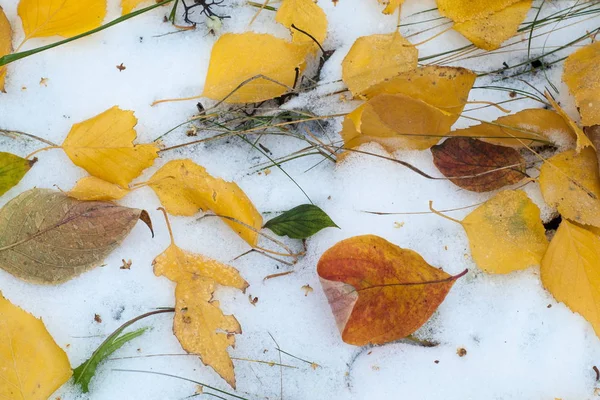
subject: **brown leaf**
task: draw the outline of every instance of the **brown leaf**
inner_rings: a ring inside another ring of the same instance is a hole
[[[457,137],[448,139],[441,144],[432,147],[433,162],[443,175],[449,178],[451,182],[464,189],[476,192],[485,192],[495,190],[518,182],[527,177],[526,172],[525,160],[515,149],[488,143],[472,138]]]
[[[21,194],[6,204],[0,211],[0,267],[19,278],[32,283],[55,284],[67,281],[100,264],[105,257],[120,244],[146,211],[124,207],[107,202],[85,202],[74,199],[61,192],[44,189],[32,189]]]

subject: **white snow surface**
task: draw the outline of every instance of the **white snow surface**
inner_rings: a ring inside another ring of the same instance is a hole
[[[316,157],[305,157],[282,165],[316,204],[325,210],[342,229],[325,229],[307,241],[307,254],[292,268],[256,254],[232,260],[249,249],[221,220],[171,217],[178,246],[234,265],[251,285],[246,293],[221,287],[216,294],[225,312],[234,314],[244,329],[230,355],[237,358],[280,362],[273,337],[283,351],[317,364],[318,368],[282,353],[281,361],[295,369],[236,360],[237,396],[251,399],[363,399],[486,400],[490,399],[573,400],[593,399],[596,382],[592,367],[600,362],[600,342],[588,322],[551,297],[541,286],[538,267],[500,277],[483,273],[473,264],[463,227],[431,214],[375,216],[364,210],[401,213],[427,211],[430,199],[439,210],[474,205],[494,195],[469,193],[444,180],[430,181],[393,162],[366,155],[353,155],[337,166]],[[6,94],[0,94],[0,128],[23,131],[61,143],[74,123],[88,119],[113,106],[136,111],[138,143],[149,142],[196,113],[195,101],[149,106],[156,99],[197,95],[202,91],[212,46],[217,39],[201,25],[194,31],[161,36],[175,29],[162,19],[171,7],[157,9],[97,34],[9,65]],[[400,246],[418,251],[428,262],[454,275],[468,268],[468,275],[458,280],[434,316],[416,333],[417,337],[440,343],[428,349],[405,341],[369,348],[343,344],[315,271],[321,253],[342,239],[363,234],[377,234]],[[0,270],[0,291],[12,302],[42,319],[58,344],[66,351],[74,368],[86,359],[105,337],[124,322],[146,311],[174,305],[174,283],[153,275],[151,261],[170,244],[156,195],[145,187],[124,198],[120,204],[149,210],[157,232],[153,240],[144,224],[138,224],[122,245],[107,258],[104,265],[62,285],[51,287],[27,284]],[[51,399],[181,399],[195,394],[198,385],[170,377],[118,371],[114,369],[154,371],[186,377],[233,393],[226,383],[195,356],[122,357],[184,353],[172,332],[171,313],[142,320],[135,327],[149,326],[153,329],[122,348],[98,368],[88,396],[68,382]],[[166,153],[137,180],[143,181],[169,160],[187,157],[206,167],[211,174],[237,182],[266,218],[308,201],[299,189],[276,167],[267,175],[257,173],[257,167],[268,160],[237,138]],[[318,0],[328,17],[330,31],[323,47],[337,50],[322,70],[323,85],[290,101],[285,108],[305,109],[322,115],[351,111],[358,103],[329,94],[341,89],[341,62],[356,37],[394,31],[398,15],[385,16],[375,0]],[[40,153],[38,163],[17,186],[0,198],[0,206],[25,190],[35,187],[70,189],[86,172],[75,166],[59,149]],[[252,30],[287,37],[288,31],[274,22],[274,12],[264,10],[250,28],[248,24],[257,10],[239,0],[219,10],[230,16],[217,34]],[[570,26],[532,41],[533,55],[565,43],[598,26],[598,17],[587,17],[574,26],[571,20],[550,27]],[[477,71],[488,71],[527,60],[527,41],[501,52],[458,62]],[[560,91],[558,98],[574,117],[574,104],[560,78],[561,62],[546,72],[519,76],[542,91],[552,81]],[[469,44],[453,30],[419,47],[421,57]],[[403,23],[438,17],[437,10],[413,16],[417,12],[435,8],[435,1],[407,0],[402,10]],[[288,137],[265,136],[260,141],[279,158],[303,146]],[[439,177],[430,152],[398,152],[395,156]],[[40,147],[40,143],[20,138],[0,138],[0,149],[24,156]],[[510,98],[506,91],[473,89],[470,100],[504,101]],[[23,35],[14,0],[0,0],[20,42]],[[516,78],[503,82],[497,77],[479,79],[475,86],[492,84],[530,89]],[[325,141],[338,138],[342,118],[336,118],[319,133]],[[489,106],[467,114],[490,121],[503,113]],[[549,219],[553,211],[544,206],[535,184],[524,188]],[[183,126],[166,137],[167,146],[189,141]],[[545,2],[543,15],[574,5],[573,1]],[[504,104],[513,112],[541,105],[529,100]],[[119,1],[110,0],[106,22],[120,16]],[[440,23],[436,21],[400,29],[406,35]],[[25,48],[34,48],[57,39],[32,39]],[[264,276],[290,270],[295,273],[263,282]],[[439,29],[409,38],[414,44],[428,38]],[[386,155],[378,145],[365,145],[361,149]],[[121,259],[132,260],[131,270],[120,270]],[[449,214],[461,219],[471,208]],[[456,127],[471,125],[473,120],[461,119]],[[301,286],[308,284],[315,290],[306,295]],[[457,348],[466,348],[467,356],[458,357]],[[289,245],[301,250],[299,242],[288,239]],[[256,305],[249,304],[248,295],[259,299]],[[122,63],[127,67],[122,73],[115,67]],[[95,313],[102,317],[101,324],[94,321]],[[527,21],[538,11],[532,8]]]

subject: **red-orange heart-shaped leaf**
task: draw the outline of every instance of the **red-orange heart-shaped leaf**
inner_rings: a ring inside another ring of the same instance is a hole
[[[344,342],[355,345],[382,344],[409,336],[424,324],[436,310],[444,299],[456,280],[468,271],[452,276],[430,265],[417,253],[411,250],[401,248],[380,237],[372,235],[354,237],[341,241],[325,252],[319,261],[317,268],[321,283],[331,307]]]

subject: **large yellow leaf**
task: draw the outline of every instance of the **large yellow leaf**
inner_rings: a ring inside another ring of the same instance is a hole
[[[152,144],[134,145],[133,141],[136,137],[135,127],[137,120],[131,111],[124,111],[115,106],[93,118],[74,125],[63,143],[62,147],[73,163],[83,168],[91,175],[109,182],[125,187],[145,169],[151,166],[158,153],[159,148]]]
[[[542,261],[541,270],[541,279],[544,286],[557,300],[563,302],[572,310],[582,315],[593,327],[597,335],[600,336],[600,238],[595,234],[575,224],[563,219]]]
[[[453,115],[431,106],[424,102],[401,94],[382,94],[374,97],[346,117],[341,134],[347,148],[352,148],[364,143],[373,142],[378,143],[391,152],[402,149],[410,149],[423,150],[435,145],[450,128],[456,119]]]
[[[378,34],[360,37],[355,41],[342,63],[342,79],[354,96],[358,96],[374,85],[394,77],[399,74],[417,68],[418,50],[397,32],[389,34]]]
[[[254,230],[229,219],[222,219],[251,246],[256,246],[258,239],[258,231],[262,226],[262,217],[245,193],[233,182],[227,182],[219,178],[214,178],[201,166],[188,159],[170,161],[157,171],[147,183],[155,191],[165,209],[171,214],[188,216],[196,214],[199,209],[212,211],[218,215],[232,218],[254,228]]]
[[[235,338],[233,334],[241,334],[241,328],[234,315],[224,315],[219,306],[219,302],[213,299],[213,295],[216,285],[229,286],[245,291],[248,285],[236,269],[209,258],[182,250],[174,242],[171,235],[171,245],[153,261],[155,276],[165,276],[177,284],[175,292],[176,301],[174,323],[174,332],[182,346],[187,352],[199,355],[203,363],[211,367],[234,388],[236,384],[233,363],[227,351],[229,346],[235,346]]]
[[[458,119],[468,99],[469,93],[476,79],[476,74],[466,68],[429,65],[401,73],[391,78],[387,78],[382,82],[372,86],[365,91],[361,97],[371,98],[379,94],[402,94],[424,102],[454,115]]]
[[[248,32],[240,34],[227,33],[221,36],[214,45],[212,51],[203,96],[220,101],[231,94],[225,101],[229,103],[242,103],[263,101],[277,97],[288,91],[294,84],[297,74],[296,69],[301,73],[304,68],[307,46],[294,44],[271,35]]]
[[[41,320],[34,317],[20,308],[12,304],[0,294],[0,398],[10,400],[45,400],[72,376],[72,371],[66,354],[56,343],[50,335]]]
[[[18,7],[18,13],[22,20],[25,34],[25,40],[37,37],[61,36],[66,37],[71,37],[85,32],[100,26],[106,14],[107,4],[106,0],[20,0]]]
[[[121,0],[122,13],[123,15],[131,13],[138,5],[149,0]]]
[[[68,196],[72,197],[78,200],[89,201],[108,201],[119,200],[129,193],[129,190],[121,187],[120,186],[92,176],[91,176],[80,179],[72,190],[68,192]]]
[[[581,116],[581,122],[583,126],[600,125],[600,70],[598,66],[600,62],[600,42],[596,41],[591,44],[586,46],[571,54],[564,63],[564,72],[562,78],[575,98],[578,109]]]
[[[0,9],[0,58],[12,52],[12,30],[9,22],[1,6]],[[5,92],[5,81],[7,70],[6,66],[0,68],[0,92]]]
[[[472,256],[478,267],[487,272],[503,274],[527,268],[535,265],[539,265],[548,245],[543,224],[540,217],[540,210],[528,197],[523,191],[506,190],[499,193],[465,217],[461,223],[465,230],[469,239]]]
[[[556,207],[563,217],[582,224],[600,227],[600,175],[598,167],[598,162],[594,149],[587,147],[578,154],[574,149],[556,155],[545,161],[540,170],[539,183],[545,201],[551,206]]]
[[[571,127],[559,114],[551,110],[539,109],[526,109],[511,115],[503,116],[491,122],[483,122],[477,125],[453,131],[448,135],[455,136],[463,136],[477,138],[494,144],[513,147],[538,146],[553,143],[563,146],[572,142],[574,136]]]
[[[304,33],[292,28],[292,24],[296,27],[310,34],[322,45],[326,37],[327,31],[327,19],[323,10],[312,0],[284,0],[278,10],[275,17],[276,21],[290,29],[293,43],[315,45],[314,48],[318,48],[312,39]]]
[[[547,92],[546,97],[547,99],[556,111],[565,121],[569,125],[576,140],[576,147],[578,153],[584,148],[589,146],[594,147],[591,141],[583,131],[558,104]]]
[[[526,16],[533,0],[437,0],[438,8],[441,14],[455,21],[454,29],[462,34],[476,46],[488,50],[493,50],[499,48],[503,42],[516,34],[519,26]]]

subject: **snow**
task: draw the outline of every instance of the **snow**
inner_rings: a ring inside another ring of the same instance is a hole
[[[282,363],[296,367],[286,368],[236,359],[237,395],[254,399],[487,399],[578,400],[595,398],[595,364],[600,358],[600,343],[589,324],[542,289],[538,267],[500,277],[479,272],[470,256],[467,238],[460,225],[425,212],[431,199],[437,209],[463,208],[480,203],[494,194],[469,193],[444,180],[426,180],[400,165],[368,155],[352,153],[345,162],[335,166],[316,157],[305,157],[283,165],[316,205],[322,207],[342,229],[325,229],[307,241],[307,254],[293,268],[255,254],[235,260],[248,246],[223,223],[215,219],[171,217],[178,246],[235,265],[250,284],[246,294],[222,287],[217,295],[225,312],[234,314],[244,328],[231,355],[237,358],[280,362],[274,339],[281,349],[310,363],[281,354]],[[215,38],[201,25],[197,30],[161,36],[174,30],[163,18],[170,8],[158,9],[92,36],[15,63],[9,67],[8,94],[0,96],[0,128],[23,131],[61,143],[72,124],[92,117],[114,105],[135,111],[139,144],[151,141],[196,113],[195,101],[150,106],[153,100],[200,94]],[[405,341],[364,349],[343,344],[314,269],[321,253],[341,239],[362,234],[377,234],[398,245],[419,252],[429,263],[455,275],[468,267],[469,273],[458,281],[431,320],[416,333],[419,338],[440,343],[431,349]],[[0,291],[14,303],[42,318],[58,344],[66,351],[74,368],[87,358],[105,337],[124,322],[154,308],[174,305],[174,284],[153,274],[151,262],[170,242],[156,195],[145,187],[124,198],[120,204],[149,210],[157,232],[154,240],[144,225],[139,223],[122,245],[106,259],[105,265],[56,288],[27,284],[0,270]],[[197,385],[170,377],[118,371],[114,369],[146,370],[181,376],[228,391],[227,384],[194,356],[125,357],[184,353],[172,332],[172,315],[166,314],[141,321],[136,327],[151,326],[152,330],[124,347],[99,368],[88,395],[82,395],[69,383],[52,396],[64,399],[179,399],[195,394]],[[237,138],[168,152],[138,179],[143,181],[169,160],[188,157],[207,168],[211,174],[237,182],[266,217],[307,202],[300,189],[275,167],[269,175],[256,171],[267,160]],[[376,0],[340,0],[336,7],[328,0],[319,1],[330,23],[325,49],[337,49],[323,69],[321,86],[292,100],[286,107],[305,109],[324,115],[351,111],[358,103],[329,94],[341,89],[341,61],[356,38],[367,34],[392,32],[398,17],[382,15]],[[0,205],[33,186],[68,190],[85,174],[58,149],[40,153],[38,163],[17,186],[0,198]],[[274,22],[272,12],[265,10],[249,29],[248,24],[257,9],[241,2],[228,2],[222,32],[243,32],[250,29],[286,37],[288,32]],[[573,39],[598,26],[597,15],[573,26],[571,20],[547,28],[570,27],[533,40],[533,55]],[[514,51],[470,59],[459,63],[480,72],[499,68],[505,60],[510,66],[527,59],[527,42],[509,48]],[[421,57],[468,44],[457,32],[449,32],[419,47]],[[407,0],[403,8],[403,23],[437,17],[437,11],[410,16],[435,7],[434,1]],[[437,177],[429,151],[396,152],[395,156]],[[260,142],[280,158],[302,146],[286,137],[262,138]],[[0,148],[23,156],[40,147],[38,142],[0,137]],[[560,78],[561,64],[547,72],[547,79],[558,86],[564,107],[575,117],[574,104]],[[474,88],[470,100],[508,101],[508,92]],[[0,0],[16,32],[15,44],[23,37],[14,0]],[[514,78],[503,84],[496,76],[480,79],[475,86],[504,85],[532,90]],[[549,219],[554,211],[543,205],[539,189],[531,183],[523,187]],[[189,141],[183,126],[164,138],[166,146]],[[544,73],[520,76],[539,90],[549,86]],[[490,106],[467,115],[489,121],[503,114]],[[335,139],[341,125],[340,117],[327,126],[322,140]],[[545,2],[544,14],[574,5],[574,1]],[[503,104],[513,112],[540,104],[529,100]],[[109,0],[108,21],[120,15],[118,0]],[[439,22],[402,28],[405,36]],[[386,155],[378,145],[364,145],[361,150]],[[54,41],[34,39],[25,47],[32,48]],[[461,219],[473,208],[465,208],[448,215]],[[293,274],[266,280],[264,276],[292,270]],[[120,270],[121,260],[133,260],[131,270]],[[430,32],[410,38],[415,44],[431,36]],[[414,213],[381,216],[363,211]],[[301,288],[308,284],[315,290],[307,295]],[[287,244],[300,251],[300,243],[289,240]],[[464,358],[457,355],[458,347],[468,350]],[[456,128],[475,123],[461,119]],[[259,299],[255,306],[249,303],[248,295]],[[122,63],[127,67],[122,73],[115,67]],[[101,315],[102,323],[94,322],[95,314]]]

